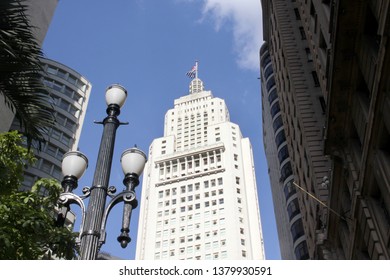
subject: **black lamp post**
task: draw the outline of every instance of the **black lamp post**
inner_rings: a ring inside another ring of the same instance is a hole
[[[124,207],[121,233],[118,240],[124,249],[130,241],[129,232],[130,221],[132,209],[136,208],[138,203],[134,192],[135,188],[139,183],[139,177],[142,173],[147,159],[144,153],[140,150],[136,148],[128,149],[122,153],[121,162],[122,168],[125,175],[124,183],[125,189],[117,195],[114,195],[116,191],[115,187],[109,187],[109,183],[116,133],[116,129],[122,124],[117,117],[120,113],[120,109],[125,102],[127,95],[126,90],[121,86],[116,84],[109,87],[106,92],[107,116],[101,123],[104,127],[93,180],[92,187],[83,187],[83,196],[77,196],[71,192],[77,187],[77,182],[86,170],[88,163],[87,157],[77,151],[68,152],[64,156],[62,164],[62,170],[64,177],[62,184],[64,191],[60,196],[60,201],[61,208],[58,217],[58,223],[63,224],[71,204],[77,204],[81,207],[82,217],[80,229],[80,234],[77,241],[80,246],[80,259],[85,260],[92,260],[96,259],[100,248],[105,242],[106,231],[105,231],[107,218],[111,209],[120,202],[124,202]],[[87,210],[85,208],[83,200],[88,197],[90,198]],[[105,208],[107,195],[112,199]]]

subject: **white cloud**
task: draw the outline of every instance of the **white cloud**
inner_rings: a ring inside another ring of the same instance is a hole
[[[226,22],[230,22],[233,28],[234,50],[237,56],[237,62],[240,67],[251,70],[258,70],[259,66],[259,52],[262,42],[262,24],[260,0],[204,0],[202,15],[203,19],[207,17],[211,17],[215,24],[216,31],[221,30]]]

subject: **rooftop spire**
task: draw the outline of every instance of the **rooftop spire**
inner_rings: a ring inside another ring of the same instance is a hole
[[[190,94],[196,93],[200,92],[204,90],[203,82],[198,78],[198,61],[196,61],[194,66],[193,66],[191,70],[186,73],[187,76],[193,79],[190,84],[189,89]]]

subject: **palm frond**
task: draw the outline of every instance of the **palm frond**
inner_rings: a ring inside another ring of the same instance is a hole
[[[5,104],[13,111],[21,126],[21,130],[27,137],[29,144],[33,140],[44,141],[44,134],[54,123],[53,109],[50,105],[49,94],[43,82],[42,77],[43,70],[39,59],[43,54],[32,32],[33,28],[30,24],[26,16],[26,6],[21,0],[2,0],[0,3],[0,93],[4,96]]]

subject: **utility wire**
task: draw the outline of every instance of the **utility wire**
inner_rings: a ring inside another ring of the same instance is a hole
[[[337,212],[331,208],[315,196],[303,188],[298,185],[298,184],[293,181],[293,185],[295,186],[307,194],[314,199],[323,206],[340,218],[345,221],[347,221],[347,219],[351,220],[350,218],[346,217],[345,217],[341,215]]]

